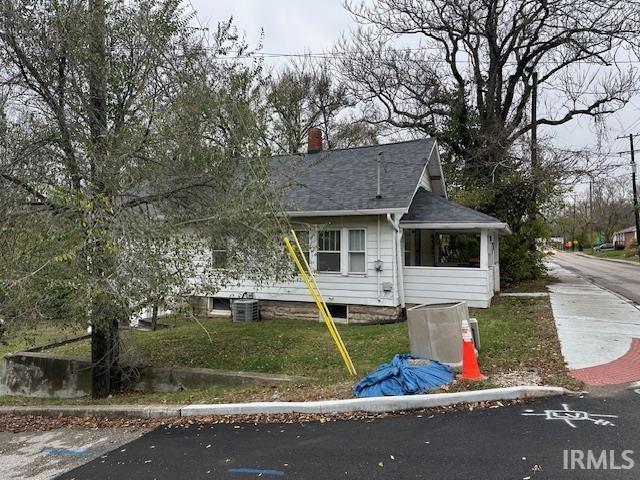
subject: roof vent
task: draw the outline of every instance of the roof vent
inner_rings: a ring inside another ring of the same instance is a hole
[[[378,153],[377,158],[377,180],[376,195],[376,199],[380,199],[382,198],[381,191],[381,172],[383,157],[383,153],[382,151]]]

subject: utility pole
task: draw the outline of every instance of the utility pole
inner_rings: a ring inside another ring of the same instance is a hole
[[[593,178],[590,174],[589,191],[589,221],[591,225],[593,222]]]
[[[531,172],[533,180],[532,193],[532,200],[531,217],[535,218],[537,216],[538,200],[538,186],[537,184],[539,180],[538,169],[538,157],[537,134],[537,111],[538,77],[537,72],[533,72],[532,77],[531,108],[531,120],[532,124],[531,137]]]
[[[635,152],[634,147],[634,134],[630,133],[628,137],[630,142],[630,152],[631,158],[632,178],[633,198],[634,212],[634,216],[636,232],[636,254],[640,254],[640,249],[639,245],[640,239],[640,221],[638,207],[638,197],[637,193],[636,172]],[[625,137],[616,137],[620,139]]]

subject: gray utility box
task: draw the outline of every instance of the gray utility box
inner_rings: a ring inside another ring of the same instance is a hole
[[[469,318],[468,306],[465,301],[458,303],[432,304],[418,305],[407,310],[407,315],[411,355],[437,360],[454,368],[462,367],[462,321]]]
[[[237,299],[232,302],[231,306],[233,322],[254,322],[259,320],[259,304],[257,299]]]

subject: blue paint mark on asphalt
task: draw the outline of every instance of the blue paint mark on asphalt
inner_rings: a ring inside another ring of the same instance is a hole
[[[81,449],[83,450],[78,450],[58,449],[46,448],[42,450],[43,453],[55,455],[74,455],[87,456],[92,455],[92,452],[87,450]]]
[[[276,470],[265,470],[249,468],[229,468],[226,472],[233,473],[244,473],[262,475],[281,476],[285,475],[284,471]]]

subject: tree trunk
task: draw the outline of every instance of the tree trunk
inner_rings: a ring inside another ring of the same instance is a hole
[[[88,119],[91,133],[92,151],[89,159],[92,190],[95,195],[94,208],[110,208],[102,199],[111,195],[110,186],[105,181],[108,171],[106,135],[107,131],[106,86],[107,77],[105,39],[106,29],[106,13],[104,0],[89,0],[89,9],[92,35],[87,39],[90,55],[88,66],[88,84],[90,96]],[[92,395],[96,399],[107,396],[119,381],[117,370],[119,337],[118,332],[118,324],[122,316],[122,310],[115,302],[108,284],[100,283],[93,305],[92,320]],[[97,278],[109,278],[104,272],[109,272],[114,266],[113,258],[104,250],[103,239],[98,239],[95,260]]]
[[[156,300],[153,305],[151,323],[152,331],[156,331],[157,330],[158,320],[159,302],[160,301]]]
[[[120,378],[118,366],[119,348],[119,321],[122,315],[122,309],[117,305],[106,295],[100,294],[93,305],[91,347],[92,373],[92,398],[103,398],[109,395],[114,388],[120,384]]]

